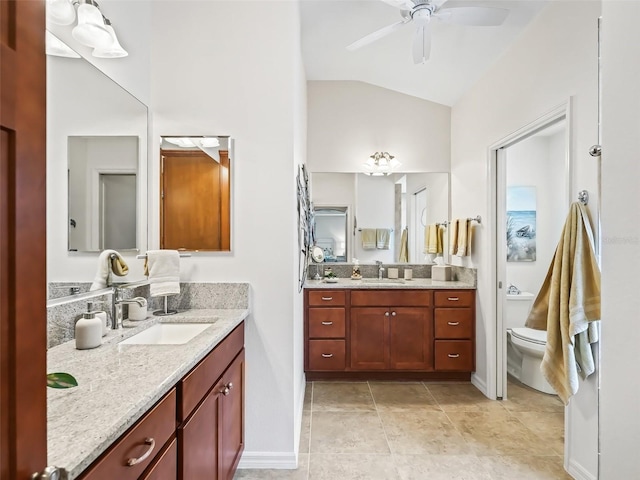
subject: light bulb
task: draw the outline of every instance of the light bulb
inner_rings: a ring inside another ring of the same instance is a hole
[[[84,45],[94,48],[109,48],[113,43],[113,38],[111,34],[107,29],[104,23],[103,17],[98,8],[90,4],[81,4],[78,8],[78,22],[77,26],[73,28],[72,33],[73,38]]]

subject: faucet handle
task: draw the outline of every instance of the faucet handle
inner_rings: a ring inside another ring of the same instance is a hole
[[[379,260],[376,260],[375,262],[377,266],[381,267],[383,264],[383,262]]]

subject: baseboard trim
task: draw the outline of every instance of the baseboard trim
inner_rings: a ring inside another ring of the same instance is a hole
[[[474,373],[471,376],[471,383],[483,393],[486,397],[491,398],[491,397],[492,396],[488,395],[486,382],[484,380]]]
[[[597,476],[588,471],[581,465],[573,461],[569,461],[567,472],[576,480],[597,480]]]
[[[298,465],[297,456],[295,452],[249,452],[245,451],[242,456],[237,469],[296,469]]]

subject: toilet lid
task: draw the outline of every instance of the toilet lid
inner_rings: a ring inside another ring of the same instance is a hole
[[[547,336],[547,330],[539,330],[533,329],[526,327],[521,327],[512,329],[512,334],[519,338],[523,340],[542,345],[546,344]]]

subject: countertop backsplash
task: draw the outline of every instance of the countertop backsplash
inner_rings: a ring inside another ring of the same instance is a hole
[[[177,309],[181,311],[192,309],[249,309],[249,283],[180,283],[181,294],[168,297],[168,309]],[[75,323],[87,309],[87,302],[93,302],[93,310],[105,311],[111,323],[111,294],[105,294],[88,300],[75,300],[72,295],[68,298],[68,302],[47,308],[48,337],[47,341],[48,349],[74,339]],[[122,289],[124,298],[143,297],[149,301],[149,317],[155,310],[164,309],[163,298],[150,298],[149,284]],[[63,291],[68,295],[71,286],[81,286],[81,294],[87,291],[91,283],[86,284],[87,288],[83,290],[84,283],[70,282],[59,282],[49,284],[49,291]],[[128,305],[124,304],[123,309],[124,319],[128,318]]]

